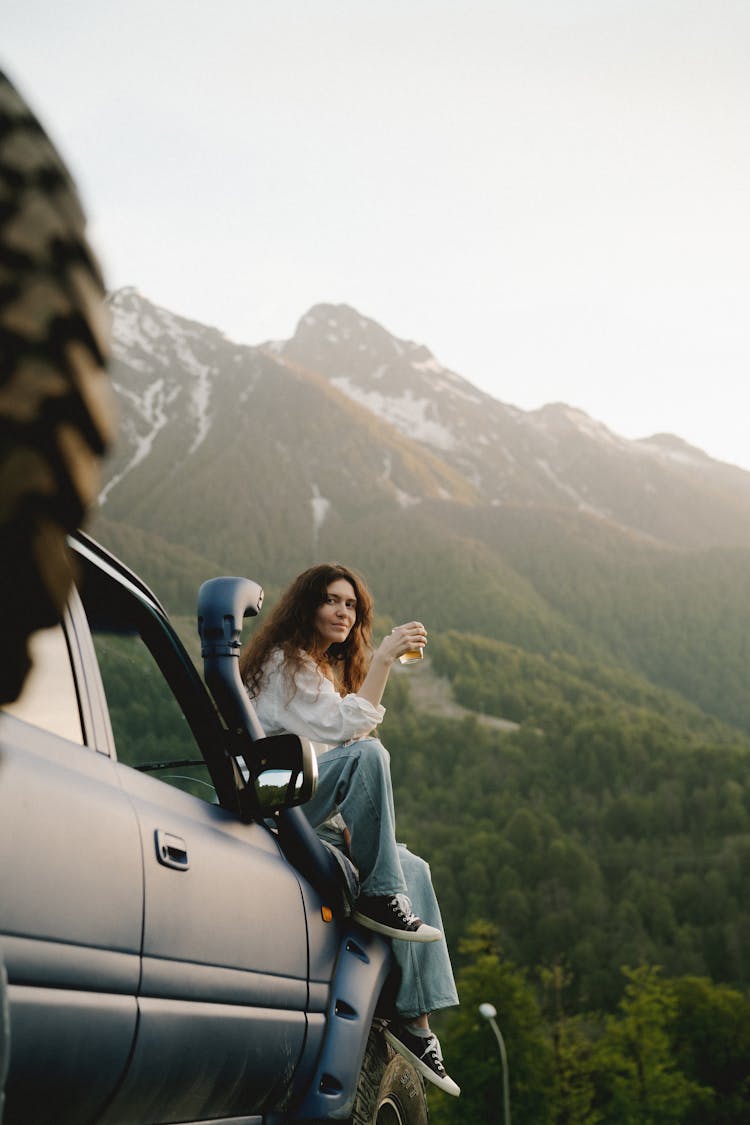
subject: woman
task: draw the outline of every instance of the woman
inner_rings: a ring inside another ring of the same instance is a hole
[[[439,1044],[429,1025],[429,1012],[459,1003],[427,863],[397,843],[388,751],[370,734],[386,713],[380,702],[394,661],[408,651],[425,647],[427,633],[422,623],[412,622],[397,627],[372,651],[372,598],[362,578],[339,564],[322,564],[306,570],[292,583],[241,654],[240,669],[266,735],[288,732],[313,740],[318,757],[319,779],[316,794],[302,809],[321,838],[348,852],[359,872],[361,892],[352,915],[362,925],[394,939],[393,951],[402,973],[396,1004],[398,1019],[386,1029],[386,1039],[430,1081],[455,1097],[461,1092],[443,1067]]]

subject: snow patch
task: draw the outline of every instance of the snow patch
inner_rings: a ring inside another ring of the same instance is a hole
[[[536,463],[541,469],[545,475],[558,490],[569,497],[576,505],[579,511],[585,511],[603,518],[607,518],[607,513],[593,506],[587,501],[571,486],[560,479],[545,459],[541,458],[536,458]]]
[[[567,418],[580,432],[594,440],[598,440],[604,443],[621,447],[626,444],[625,440],[611,431],[602,423],[597,421],[581,411],[570,408],[566,412]]]
[[[391,453],[387,451],[384,456],[384,466],[383,471],[378,478],[378,483],[382,483],[389,486],[399,506],[403,509],[409,508],[421,503],[421,498],[408,493],[403,490],[391,480],[392,464],[392,458]]]
[[[411,361],[411,367],[416,371],[437,376],[439,377],[431,381],[431,386],[438,390],[444,390],[456,396],[474,404],[482,404],[486,399],[474,390],[468,390],[465,380],[444,368],[433,356],[425,360]]]
[[[173,314],[164,311],[162,315],[163,327],[159,330],[170,339],[181,370],[193,379],[189,390],[192,412],[196,420],[196,435],[188,451],[188,455],[192,454],[203,442],[209,430],[211,420],[209,408],[212,386],[212,376],[216,377],[217,369],[198,360],[191,347],[191,336],[199,337],[197,333],[189,333]]]
[[[706,456],[702,451],[688,447],[681,448],[675,445],[660,444],[652,439],[641,439],[632,443],[632,447],[639,453],[643,453],[662,463],[683,465],[705,469]]]
[[[421,503],[421,498],[408,493],[394,485],[394,488],[397,502],[402,509],[407,509],[412,507]]]
[[[100,495],[100,503],[105,503],[111,490],[148,455],[158,434],[168,422],[167,408],[184,392],[188,413],[194,420],[194,436],[187,455],[192,454],[205,440],[211,425],[210,407],[213,382],[218,373],[217,367],[198,358],[196,346],[206,349],[205,331],[200,325],[193,326],[166,310],[145,308],[139,303],[116,300],[113,304],[113,355],[132,369],[149,376],[148,385],[142,390],[118,388],[119,394],[133,406],[135,419],[123,424],[123,433],[129,438],[133,452],[124,469],[109,481]]]
[[[442,374],[444,369],[433,356],[427,360],[419,361],[412,361],[411,366],[416,370],[421,371],[425,371],[438,374]]]
[[[106,484],[99,495],[99,505],[103,506],[113,488],[140,463],[149,455],[158,434],[166,425],[168,418],[167,408],[174,400],[179,391],[179,386],[166,390],[164,379],[160,378],[150,385],[142,395],[113,383],[113,387],[120,396],[130,401],[146,426],[146,433],[140,433],[132,420],[126,420],[123,426],[124,435],[130,438],[134,445],[134,451],[123,469]]]
[[[414,398],[412,391],[408,389],[401,397],[389,397],[377,391],[365,389],[357,386],[347,377],[341,376],[330,380],[336,387],[349,397],[394,426],[401,432],[415,440],[446,451],[454,449],[457,444],[455,437],[445,426],[428,416],[434,405],[428,398]]]
[[[137,355],[131,353],[117,341],[113,341],[112,346],[112,356],[130,368],[144,374],[152,374],[154,370],[156,357],[150,356],[147,358],[142,358]]]
[[[627,448],[630,443],[610,430],[602,423],[594,419],[579,409],[561,404],[553,404],[529,413],[528,420],[538,429],[548,432],[561,430],[561,422],[567,422],[571,427],[592,440],[622,449]]]
[[[211,368],[203,367],[201,371],[197,373],[191,392],[191,400],[193,409],[197,422],[197,430],[196,435],[188,451],[188,455],[192,454],[201,444],[209,431],[211,418],[209,412],[209,407],[211,390],[210,379]]]
[[[311,486],[313,494],[310,500],[313,525],[312,529],[313,549],[317,551],[320,531],[331,507],[331,503],[329,499],[321,495],[319,488],[314,482]]]
[[[132,355],[133,350],[138,349],[144,351],[164,367],[164,360],[154,354],[153,342],[161,333],[160,327],[151,315],[143,313],[142,308],[125,306],[119,302],[112,307],[113,319],[113,353],[116,358],[124,360],[134,367]]]

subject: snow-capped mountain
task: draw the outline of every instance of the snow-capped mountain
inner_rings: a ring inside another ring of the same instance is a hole
[[[574,407],[557,403],[529,413],[497,400],[441,365],[425,346],[395,338],[381,326],[347,306],[318,305],[302,317],[292,339],[253,347],[235,344],[217,331],[158,308],[130,288],[111,297],[115,353],[112,374],[121,409],[120,438],[101,497],[101,514],[110,519],[125,519],[200,551],[227,533],[224,521],[231,503],[239,551],[245,551],[250,522],[277,559],[321,547],[331,533],[358,525],[365,511],[379,519],[431,505],[458,505],[487,512],[481,520],[493,522],[518,509],[573,514],[648,541],[680,546],[747,545],[750,541],[750,473],[714,461],[677,438],[663,435],[644,441],[627,441]],[[287,527],[283,552],[277,536]]]
[[[716,536],[721,541],[748,542],[748,527],[731,529],[738,503],[746,513],[750,504],[750,473],[711,460],[707,455],[670,434],[639,441],[626,440],[573,406],[557,403],[529,413],[491,397],[440,364],[425,346],[396,338],[349,306],[320,305],[311,309],[300,321],[293,339],[275,346],[280,359],[292,361],[323,374],[333,386],[414,441],[431,450],[472,484],[483,503],[573,509],[671,542],[704,543]]]
[[[211,425],[213,384],[227,365],[242,361],[244,349],[236,349],[217,331],[179,317],[146,301],[133,289],[124,289],[114,295],[110,301],[113,318],[112,365],[113,382],[120,404],[121,421],[119,442],[106,484],[100,496],[100,503],[104,504],[113,490],[149,456],[160,433],[180,420],[185,459],[193,455],[205,439]]]
[[[272,349],[236,345],[214,329],[202,327],[152,305],[133,290],[121,290],[111,298],[114,341],[112,375],[121,411],[120,434],[101,495],[100,516],[109,520],[123,520],[211,557],[229,551],[239,567],[254,543],[263,542],[264,559],[278,561],[302,556],[321,542],[321,533],[354,523],[364,513],[401,512],[428,499],[470,503],[475,497],[474,488],[439,457],[360,406],[320,377],[274,355]]]

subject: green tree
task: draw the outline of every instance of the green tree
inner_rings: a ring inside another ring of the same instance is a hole
[[[682,977],[672,982],[677,1005],[672,1037],[675,1056],[688,1077],[711,1088],[715,1094],[711,1109],[711,1125],[743,1125],[750,1120],[750,999],[736,990],[699,977]],[[703,1125],[705,1119],[699,1110],[687,1114],[684,1125]]]
[[[596,1125],[604,1119],[595,1106],[596,1089],[594,1081],[595,1061],[591,1036],[583,1017],[567,1017],[563,1005],[563,991],[571,982],[571,975],[558,963],[550,968],[541,968],[540,975],[547,1001],[552,1007],[551,1024],[554,1064],[554,1125]]]
[[[455,1100],[438,1093],[429,1096],[432,1125],[466,1125],[467,1121],[491,1125],[502,1122],[502,1098],[501,1069],[497,1044],[491,1029],[478,1013],[480,1003],[490,1001],[496,1008],[507,1052],[511,1112],[513,1125],[552,1125],[553,1065],[552,1050],[535,993],[524,973],[502,957],[495,928],[486,922],[474,922],[458,946],[463,965],[456,976],[461,1005],[434,1021],[443,1046],[446,1068],[463,1089],[460,1099]]]
[[[680,1070],[672,1054],[670,1031],[677,1011],[677,1000],[673,986],[661,978],[659,967],[644,965],[634,969],[622,968],[627,982],[618,1015],[607,1017],[604,1034],[598,1046],[597,1061],[604,1102],[604,1119],[613,1125],[682,1125],[688,1113],[706,1109],[711,1103],[711,1092]]]

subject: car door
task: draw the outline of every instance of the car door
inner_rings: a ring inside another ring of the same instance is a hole
[[[307,926],[298,877],[283,858],[272,833],[262,824],[244,824],[217,803],[215,787],[222,779],[203,762],[222,762],[225,735],[200,679],[165,617],[144,591],[107,572],[100,563],[82,589],[109,705],[117,775],[137,817],[143,855],[145,893],[138,1033],[126,1078],[103,1120],[164,1122],[233,1117],[259,1112],[284,1100],[305,1044],[308,985]]]
[[[143,877],[139,828],[131,803],[119,784],[114,761],[94,749],[102,724],[93,653],[76,593],[64,623],[33,637],[33,669],[20,699],[0,713],[0,953],[6,969],[10,1032],[10,1057],[4,1125],[58,1125],[96,1119],[125,1072],[136,1029],[143,901]]]
[[[142,983],[139,994],[140,1021],[134,1057],[122,1092],[122,1103],[138,1110],[136,1120],[163,1121],[239,1116],[280,1104],[289,1088],[304,1045],[307,998],[307,956],[306,923],[299,885],[268,831],[258,825],[240,825],[224,810],[123,766],[122,779],[137,812],[144,852],[145,900]],[[106,1121],[118,1121],[118,1101]]]

